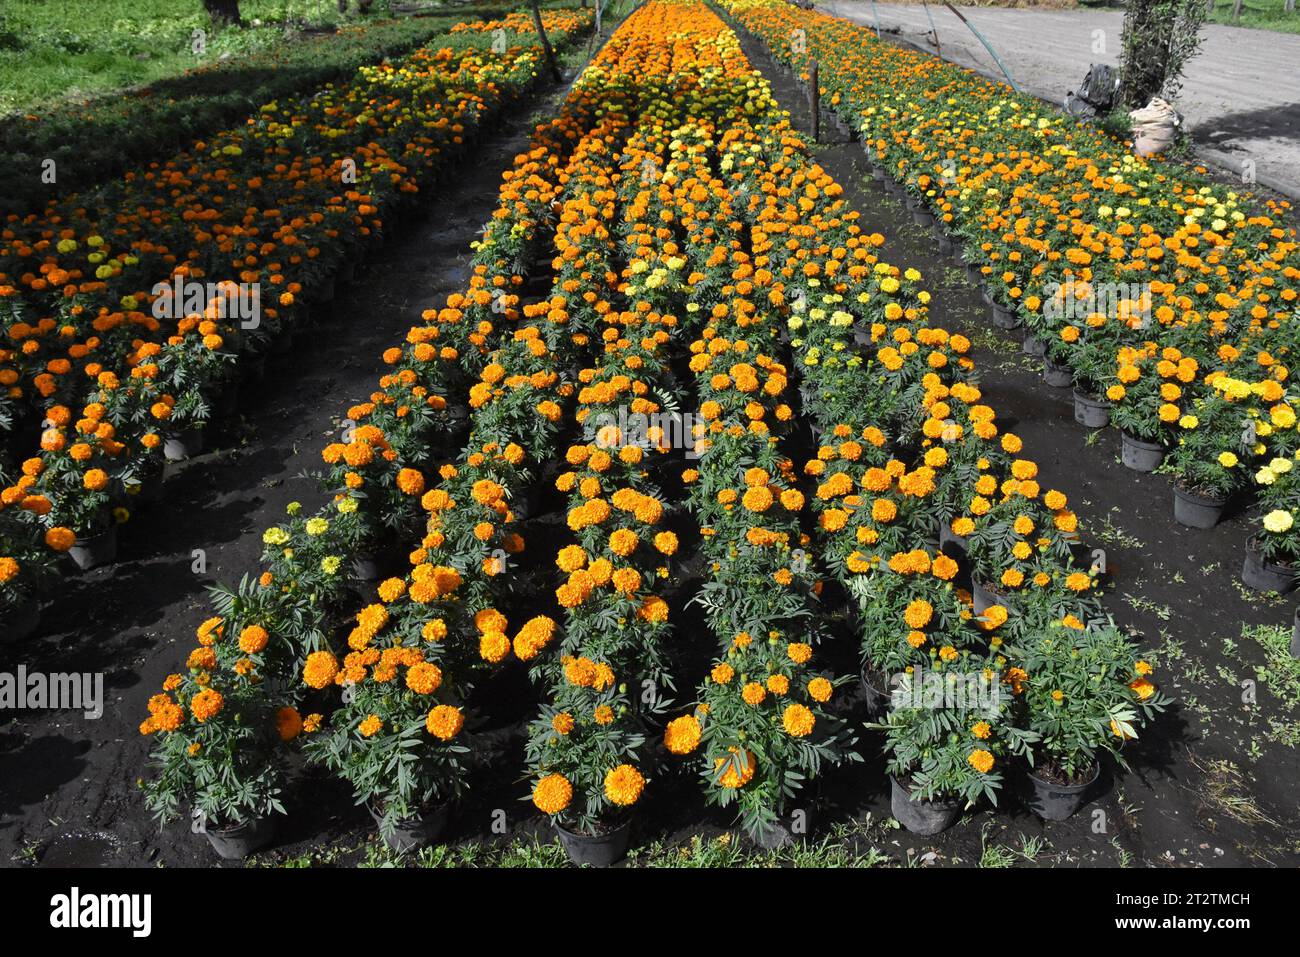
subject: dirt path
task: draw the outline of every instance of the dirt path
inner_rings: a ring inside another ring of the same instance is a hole
[[[1300,198],[1300,53],[1300,35],[1207,24],[1201,51],[1186,67],[1185,84],[1176,105],[1184,113],[1198,156],[1239,177],[1246,161],[1253,161],[1258,182],[1294,198]],[[1123,13],[1109,9],[1039,10],[962,7],[961,11],[991,43],[1021,89],[1060,106],[1067,92],[1076,89],[1093,61],[1118,66]],[[993,59],[967,27],[941,5],[930,4],[942,57],[998,80],[1004,79]],[[924,6],[877,4],[881,30],[926,52],[936,52]],[[864,0],[828,0],[817,5],[823,11],[874,28],[873,4]]]
[[[1113,579],[1106,598],[1107,610],[1151,652],[1161,649],[1157,677],[1178,702],[1129,754],[1135,771],[1112,778],[1101,797],[1069,821],[1046,825],[1018,806],[968,816],[956,828],[930,841],[895,831],[896,852],[938,850],[937,863],[978,863],[986,844],[1020,849],[1045,840],[1037,863],[1061,866],[1131,864],[1153,866],[1296,865],[1300,857],[1288,830],[1296,824],[1295,780],[1300,779],[1300,753],[1269,738],[1269,721],[1296,723],[1298,717],[1260,686],[1256,706],[1244,705],[1241,682],[1259,680],[1254,669],[1265,660],[1260,648],[1242,637],[1243,625],[1291,623],[1292,605],[1245,595],[1236,583],[1249,526],[1241,515],[1210,531],[1189,530],[1172,521],[1172,491],[1166,477],[1133,473],[1119,463],[1119,432],[1092,433],[1074,423],[1070,391],[1050,388],[1041,380],[1039,362],[1021,354],[1019,344],[987,323],[989,309],[950,258],[938,255],[932,231],[912,224],[904,207],[871,180],[860,144],[846,141],[824,112],[818,160],[845,189],[866,230],[885,235],[884,260],[918,268],[934,298],[930,308],[936,324],[971,336],[983,392],[1002,424],[1024,438],[1027,453],[1041,465],[1044,484],[1068,493],[1089,543],[1105,549]],[[866,768],[835,784],[835,798],[856,816],[889,817],[888,796],[878,764],[869,754]],[[806,95],[789,75],[775,68],[760,42],[741,33],[745,54],[769,77],[778,99],[804,131],[809,129]]]
[[[331,318],[296,339],[294,351],[273,361],[261,390],[245,395],[238,421],[224,423],[219,451],[191,461],[167,482],[162,501],[141,509],[125,530],[118,564],[71,581],[47,610],[41,636],[18,655],[10,646],[0,646],[0,670],[13,672],[21,661],[31,671],[105,672],[105,713],[99,721],[56,712],[24,712],[0,727],[0,867],[16,861],[77,865],[208,864],[212,859],[198,842],[164,840],[146,814],[135,781],[146,772],[148,744],[136,731],[147,701],[167,674],[179,668],[196,626],[209,614],[205,588],[217,580],[232,584],[259,569],[261,531],[280,520],[289,501],[318,502],[322,493],[301,473],[321,467],[319,453],[349,405],[366,400],[386,368],[379,357],[428,309],[466,285],[472,243],[495,207],[501,174],[529,143],[532,110],[553,113],[564,91],[551,89],[509,108],[507,118],[444,183],[431,186],[427,215],[378,251],[329,307]],[[195,548],[206,553],[206,574],[192,572]],[[295,826],[319,826],[310,814]]]

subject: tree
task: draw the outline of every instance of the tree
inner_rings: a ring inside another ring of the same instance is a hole
[[[562,74],[555,59],[553,50],[544,29],[539,6],[539,0],[531,0],[531,9],[535,27],[538,34],[543,51],[544,58],[556,83],[562,82]]]
[[[213,24],[219,26],[242,23],[237,0],[203,0],[203,6]]]
[[[1184,65],[1197,51],[1202,40],[1201,29],[1206,17],[1206,0],[1127,0],[1122,40],[1121,78],[1120,97],[1122,104],[1130,109],[1144,107],[1154,95],[1170,101],[1178,94]]]

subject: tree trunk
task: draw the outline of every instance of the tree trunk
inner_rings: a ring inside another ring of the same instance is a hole
[[[535,27],[542,47],[544,58],[554,80],[558,83],[562,81],[562,75],[554,56],[553,50],[545,32],[539,6],[538,0],[531,0],[531,10]]]
[[[219,26],[230,24],[242,24],[237,0],[203,0],[203,6],[213,24]]]

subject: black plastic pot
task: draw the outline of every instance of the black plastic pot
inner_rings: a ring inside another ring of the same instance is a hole
[[[1267,562],[1259,552],[1253,539],[1247,542],[1245,557],[1241,576],[1244,584],[1257,591],[1284,594],[1293,591],[1297,586],[1297,571],[1293,566],[1277,563]]]
[[[1074,418],[1077,423],[1087,428],[1094,429],[1104,428],[1109,424],[1110,402],[1087,394],[1076,389],[1073,394],[1074,402]]]
[[[173,434],[165,439],[163,449],[164,456],[167,461],[182,461],[198,455],[204,447],[204,434],[202,429],[196,428],[192,428]]]
[[[1027,803],[1031,810],[1042,819],[1050,821],[1060,821],[1068,819],[1083,805],[1088,792],[1098,780],[1100,773],[1100,762],[1095,762],[1090,775],[1084,782],[1076,785],[1066,785],[1054,783],[1038,777],[1031,768],[1027,774],[1029,786],[1027,797]]]
[[[1227,502],[1227,498],[1203,495],[1184,489],[1180,484],[1174,483],[1174,513],[1176,521],[1185,526],[1200,529],[1211,529],[1220,521]]]
[[[450,816],[451,807],[450,803],[444,803],[427,809],[413,816],[396,822],[391,833],[385,834],[381,831],[381,836],[388,847],[400,853],[417,850],[435,842],[444,832]],[[377,827],[381,825],[383,814],[367,802],[367,807]]]
[[[34,596],[30,596],[20,604],[12,608],[0,622],[0,643],[19,643],[31,637],[39,626],[41,614],[41,602]]]
[[[213,416],[218,419],[224,419],[233,416],[238,410],[240,398],[239,379],[232,379],[227,381],[210,401]]]
[[[917,835],[928,836],[938,834],[955,823],[961,812],[962,805],[959,799],[954,798],[928,801],[914,799],[898,780],[891,776],[891,813],[909,831]]]
[[[77,537],[68,554],[75,564],[84,571],[114,562],[117,552],[117,527],[114,523],[98,533],[84,537]]]
[[[1297,608],[1293,620],[1293,633],[1290,645],[1290,654],[1295,658],[1300,658],[1300,608]]]
[[[576,864],[597,867],[609,867],[624,857],[630,840],[631,821],[629,817],[615,828],[600,835],[586,835],[571,831],[556,822],[555,829],[571,861]]]
[[[1044,342],[1033,334],[1026,334],[1022,342],[1022,352],[1027,355],[1035,357],[1040,357],[1044,356],[1046,350],[1046,346]]]
[[[1124,465],[1133,470],[1141,472],[1154,472],[1162,462],[1165,452],[1165,447],[1160,444],[1148,442],[1134,437],[1124,432],[1122,438],[1121,458]]]
[[[272,816],[257,819],[226,829],[205,829],[203,833],[219,856],[227,860],[241,860],[271,842],[278,827],[278,817]]]
[[[969,541],[964,537],[956,534],[951,530],[951,523],[947,520],[940,520],[938,540],[940,551],[952,558],[957,559],[966,556]]]
[[[351,577],[356,581],[367,583],[379,581],[388,577],[402,566],[402,562],[390,551],[381,551],[377,552],[363,552],[356,555],[351,562]]]
[[[1044,381],[1048,386],[1056,388],[1067,388],[1073,384],[1073,375],[1069,366],[1055,362],[1045,355],[1043,359],[1043,367],[1042,376]]]
[[[163,471],[159,470],[139,477],[132,487],[136,491],[132,491],[123,484],[122,489],[122,501],[132,506],[145,505],[156,501],[161,497],[164,481]]]
[[[799,813],[803,814],[802,830],[795,832],[793,817],[789,820],[778,820],[775,824],[762,828],[755,834],[751,836],[755,844],[767,851],[774,851],[806,840],[812,829],[812,811],[803,808]]]
[[[972,576],[972,595],[974,614],[980,615],[993,605],[999,605],[1010,609],[1011,599],[999,593],[990,585]]]
[[[873,718],[882,717],[888,713],[892,695],[889,678],[864,668],[860,674],[860,681],[864,697],[865,707],[868,717]]]
[[[922,207],[918,207],[910,210],[911,217],[914,223],[920,226],[927,227],[932,226],[935,221],[934,215]]]
[[[996,327],[1005,330],[1015,329],[1020,323],[1020,318],[1016,313],[994,300],[991,304],[990,322]]]
[[[276,335],[271,340],[269,348],[269,355],[276,356],[285,356],[291,354],[294,348],[294,331],[290,328],[284,328]]]

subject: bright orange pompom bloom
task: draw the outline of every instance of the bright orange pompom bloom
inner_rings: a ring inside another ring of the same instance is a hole
[[[665,731],[664,741],[667,748],[671,753],[679,755],[689,754],[697,748],[701,739],[701,727],[699,721],[692,715],[686,715],[669,722]]]
[[[404,468],[399,471],[396,481],[399,489],[405,494],[413,496],[422,494],[425,488],[425,480],[423,475],[419,470],[411,468]]]
[[[322,689],[333,682],[339,670],[338,661],[332,653],[325,651],[319,651],[309,654],[304,665],[303,677],[306,684],[315,689]]]
[[[75,544],[76,536],[72,530],[59,526],[48,529],[45,533],[44,540],[47,546],[56,551],[63,552],[67,551]]]
[[[448,741],[454,738],[462,730],[464,723],[464,717],[460,709],[447,705],[437,705],[429,714],[426,720],[426,730],[432,735],[443,741]]]
[[[534,804],[545,814],[556,815],[567,808],[572,799],[573,791],[571,783],[562,774],[549,774],[539,779],[534,787],[532,799]]]
[[[224,704],[224,698],[220,693],[210,688],[205,688],[193,697],[190,704],[191,711],[197,722],[204,723],[219,714]]]
[[[606,797],[613,803],[620,806],[631,806],[637,802],[645,786],[644,776],[631,764],[622,764],[609,771],[605,776],[604,789]]]

